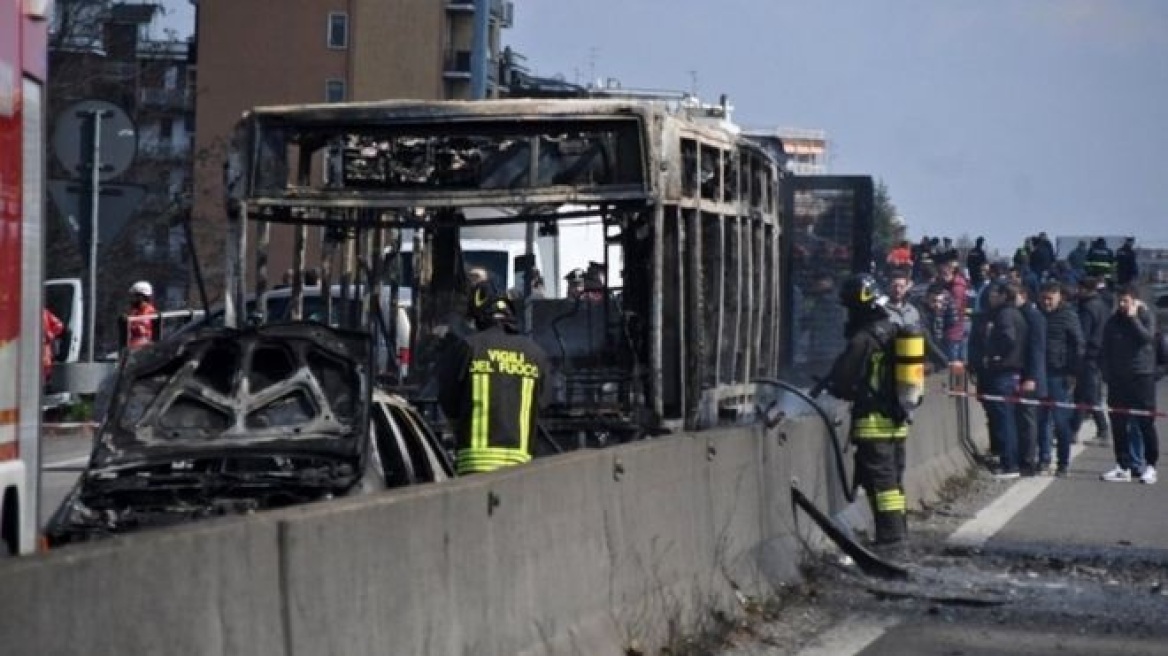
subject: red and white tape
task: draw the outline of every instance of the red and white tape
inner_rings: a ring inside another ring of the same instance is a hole
[[[1065,402],[1058,402],[1050,400],[1015,396],[1009,396],[982,394],[950,390],[946,392],[950,396],[974,398],[983,401],[1000,402],[1043,407],[1055,407],[1088,411],[1101,411],[1109,413],[1120,414],[1143,417],[1168,417],[1168,412],[1126,408],[1119,408],[1102,405],[1096,406],[1088,404]]]

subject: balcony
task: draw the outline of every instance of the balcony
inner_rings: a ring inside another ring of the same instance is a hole
[[[804,163],[791,160],[786,163],[786,168],[793,173],[799,175],[823,175],[827,173],[827,169],[825,165],[817,163]]]
[[[497,21],[500,28],[511,28],[513,23],[514,7],[513,2],[506,0],[491,0],[489,8],[490,16]],[[447,0],[446,6],[448,13],[473,14],[475,10],[475,0]]]
[[[189,143],[162,141],[143,141],[138,143],[138,158],[143,161],[175,161],[184,160],[190,157],[191,149]]]
[[[469,79],[471,75],[471,67],[472,53],[468,50],[455,50],[447,53],[444,71],[444,77],[448,79]]]
[[[498,20],[499,28],[510,28],[513,26],[514,4],[508,0],[492,0],[491,7],[491,15]]]
[[[193,109],[193,97],[188,88],[175,89],[153,88],[144,88],[139,90],[138,101],[141,108],[158,109],[169,109],[179,111]]]
[[[106,81],[116,81],[128,84],[132,83],[137,79],[138,71],[138,64],[134,62],[108,61],[102,64],[99,75]]]

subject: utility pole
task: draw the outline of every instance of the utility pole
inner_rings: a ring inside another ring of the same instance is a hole
[[[112,113],[101,109],[95,109],[83,112],[82,118],[88,118],[87,125],[91,133],[91,142],[89,167],[89,219],[90,223],[89,256],[89,307],[87,319],[87,362],[95,362],[95,343],[97,304],[97,268],[99,244],[100,206],[102,164],[101,157],[101,123],[103,118],[112,117]]]

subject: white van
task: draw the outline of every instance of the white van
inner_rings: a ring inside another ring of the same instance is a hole
[[[476,268],[484,269],[497,290],[506,291],[517,290],[521,293],[525,286],[524,276],[526,272],[524,257],[527,251],[526,240],[465,238],[460,241],[465,270],[469,271]],[[399,302],[407,306],[412,304],[412,282],[414,278],[414,240],[403,238],[402,242]],[[533,244],[534,268],[540,271],[542,262],[538,244]]]
[[[44,281],[44,307],[53,313],[64,325],[64,332],[55,345],[53,356],[54,361],[58,363],[72,363],[79,362],[82,348],[82,340],[85,330],[82,283],[81,278],[63,278]]]

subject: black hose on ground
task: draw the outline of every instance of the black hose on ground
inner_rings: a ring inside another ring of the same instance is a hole
[[[825,514],[819,510],[793,481],[791,489],[792,507],[801,509],[808,514],[832,541],[836,543],[867,575],[888,579],[909,579],[909,570],[898,564],[889,562],[863,546],[843,531]]]

